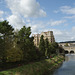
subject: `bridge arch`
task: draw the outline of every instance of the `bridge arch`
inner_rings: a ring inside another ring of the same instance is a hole
[[[71,50],[70,53],[74,53],[74,50]]]
[[[67,50],[65,50],[65,54],[68,54],[70,52]]]

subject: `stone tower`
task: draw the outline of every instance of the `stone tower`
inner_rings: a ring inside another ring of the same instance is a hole
[[[40,34],[33,34],[34,39],[33,42],[34,40],[34,45],[38,47],[40,42],[40,38],[42,34],[43,35],[45,40],[47,37],[50,44],[51,43],[55,42],[55,37],[54,39],[53,31],[49,31],[47,32],[43,32]]]

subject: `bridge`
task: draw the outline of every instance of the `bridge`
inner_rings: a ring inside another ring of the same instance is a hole
[[[66,51],[64,52],[71,53],[75,53],[75,46],[71,46],[67,47],[63,47],[63,49]]]
[[[58,43],[60,47],[61,46],[65,51],[65,53],[75,53],[75,42],[71,43],[73,42],[61,42],[63,43]]]

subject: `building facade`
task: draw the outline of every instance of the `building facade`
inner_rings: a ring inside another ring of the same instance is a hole
[[[44,39],[48,38],[48,41],[51,43],[55,42],[55,37],[54,39],[53,31],[49,31],[47,32],[43,32],[40,34],[33,34],[34,39],[33,42],[34,40],[34,45],[38,47],[40,42],[40,38],[42,34],[44,37]]]

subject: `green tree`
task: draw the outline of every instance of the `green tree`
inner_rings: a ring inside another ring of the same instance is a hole
[[[59,52],[60,54],[64,54],[65,52],[65,51],[60,45],[59,48]]]
[[[0,35],[0,59],[2,59],[4,52],[4,41]]]
[[[43,34],[40,38],[40,42],[39,47],[40,51],[42,54],[42,56],[45,56],[45,43]]]
[[[59,46],[57,42],[56,42],[52,43],[52,44],[54,48],[54,54],[59,54]]]
[[[8,24],[10,23],[6,21],[6,20],[1,22],[0,23],[0,30],[1,38],[3,41],[2,45],[3,44],[5,45],[3,45],[1,50],[3,50],[2,54],[3,52],[2,57],[3,61],[5,61],[6,57],[6,51],[10,46],[11,48],[11,44],[12,40],[11,39],[13,34],[13,30],[14,30],[12,26]]]
[[[33,41],[33,37],[30,37],[31,33],[31,29],[32,28],[23,26],[23,28],[21,28],[18,35],[19,39],[18,44],[21,49],[23,52],[24,57],[22,58],[25,60],[31,60],[33,57],[32,56],[36,55],[35,54],[34,48],[35,49]],[[33,54],[34,52],[34,55]]]
[[[20,61],[23,59],[23,54],[22,50],[21,50],[17,47],[12,47],[12,48],[6,51],[7,60],[5,61],[9,62],[13,62]]]
[[[67,42],[65,45],[66,47],[69,46]]]
[[[48,55],[50,58],[50,55],[54,53],[55,50],[52,44],[53,43],[49,43],[49,46]]]
[[[9,22],[5,20],[6,21],[0,22],[0,33],[3,34],[5,40],[5,37],[13,34],[13,30],[14,30],[10,24],[9,26]]]
[[[23,52],[21,48],[19,47],[18,42],[19,38],[18,37],[18,33],[19,31],[17,29],[15,32],[14,30],[14,35],[12,39],[13,39],[12,43],[12,47],[7,50],[6,53],[7,58],[7,62],[11,62],[22,61],[23,59]]]
[[[46,38],[45,41],[45,56],[48,56],[49,44],[48,38]]]

